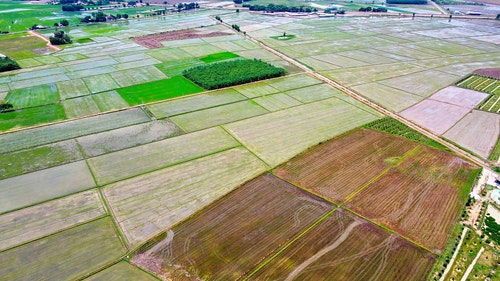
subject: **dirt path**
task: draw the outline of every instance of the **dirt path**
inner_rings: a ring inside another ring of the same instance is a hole
[[[469,266],[466,271],[462,277],[461,281],[466,281],[469,275],[473,269],[474,266],[480,257],[483,251],[484,251],[484,247],[482,247],[475,258]]]
[[[451,269],[456,258],[460,250],[468,228],[464,228],[462,232],[461,238],[453,255],[451,259],[441,277],[439,280],[439,281],[443,281],[448,273]]]
[[[47,42],[47,46],[52,49],[56,51],[59,51],[63,49],[57,46],[52,45],[48,39],[40,34],[32,30],[29,30],[28,33],[33,36],[35,36],[41,39],[46,42]]]
[[[395,119],[433,140],[445,146],[457,154],[471,162],[485,168],[489,167],[488,163],[465,151],[453,144],[440,138],[440,137],[431,131],[414,123],[410,120],[405,118],[398,114],[390,111],[379,105],[374,103],[358,94],[352,90],[310,69],[306,66],[292,58],[278,51],[247,34],[238,32],[238,34],[277,56],[320,80],[329,85],[337,89],[386,116],[391,117]],[[216,23],[223,25],[228,29],[233,30],[231,26],[224,22],[218,22],[215,18],[211,17]]]
[[[429,2],[443,14],[446,15],[448,15],[448,12],[438,4],[433,1],[431,1]]]

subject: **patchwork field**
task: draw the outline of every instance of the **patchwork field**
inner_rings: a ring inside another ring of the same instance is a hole
[[[19,35],[0,35],[0,53],[12,53],[24,69],[0,74],[0,100],[12,103],[18,110],[0,114],[0,238],[0,278],[11,280],[51,279],[56,280],[157,280],[153,273],[174,280],[214,279],[275,280],[310,280],[337,279],[424,280],[439,256],[457,218],[476,173],[476,167],[447,152],[443,146],[364,105],[247,39],[244,32],[393,112],[414,112],[434,119],[423,125],[482,157],[499,155],[497,114],[472,109],[483,106],[494,112],[499,102],[476,91],[449,86],[478,68],[498,67],[500,50],[492,40],[499,33],[492,23],[443,19],[370,17],[298,18],[210,9],[157,17],[144,17],[98,25],[72,25],[64,29],[76,43],[58,52],[49,51],[36,39]],[[215,62],[257,58],[288,71],[284,76],[207,92],[181,76],[185,69]],[[147,48],[129,39],[143,36],[155,44],[155,49]],[[226,23],[239,25],[241,34],[211,19],[217,14]],[[21,15],[22,10],[3,13],[0,3],[0,15]],[[285,32],[292,35],[289,40],[275,40]],[[478,89],[488,82],[474,82]],[[50,36],[53,30],[45,30],[41,35]],[[162,38],[159,34],[176,35],[172,38]]]

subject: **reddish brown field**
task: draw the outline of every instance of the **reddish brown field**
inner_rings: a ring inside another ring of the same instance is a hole
[[[367,183],[393,164],[402,156],[417,145],[416,143],[394,136],[366,129],[361,129],[340,138],[324,143],[301,155],[274,170],[276,175],[303,188],[310,190],[332,200],[337,203],[341,203],[351,194]]]
[[[405,158],[403,162],[359,194],[346,204],[348,208],[407,237],[436,252],[440,252],[443,248],[469,192],[471,181],[476,174],[472,171],[474,167],[457,157],[444,152],[421,146],[413,156]]]
[[[229,33],[223,32],[214,32],[204,33],[197,30],[192,29],[182,30],[166,32],[130,38],[139,44],[147,48],[152,49],[157,48],[161,48],[164,46],[160,43],[163,41],[170,41],[188,39],[196,38],[213,37],[220,36],[229,35]]]
[[[267,174],[259,177],[241,187],[184,222],[169,230],[158,244],[146,251],[138,254],[132,259],[134,263],[167,279],[176,280],[222,280],[235,280],[251,271],[258,263],[267,258],[329,211],[333,209],[333,205],[317,198],[271,175]]]
[[[481,75],[491,77],[491,78],[500,79],[500,68],[489,68],[485,69],[479,69],[474,71],[474,74],[477,74]]]
[[[374,225],[347,212],[339,210],[316,227],[253,275],[251,280],[384,280],[424,280],[435,260],[434,255],[406,241],[395,235],[382,230]]]

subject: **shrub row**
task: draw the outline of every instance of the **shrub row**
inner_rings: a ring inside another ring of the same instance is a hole
[[[246,59],[222,62],[205,65],[195,67],[184,71],[183,75],[190,80],[202,87],[211,90],[255,81],[277,77],[285,74],[285,70],[274,66],[260,60],[254,59],[252,60]]]
[[[0,72],[14,70],[22,68],[19,66],[19,64],[9,57],[5,56],[6,57],[0,57]]]

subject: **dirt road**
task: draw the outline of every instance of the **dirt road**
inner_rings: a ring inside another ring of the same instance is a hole
[[[35,36],[41,39],[46,42],[47,42],[47,46],[52,49],[56,51],[59,51],[63,49],[57,46],[52,45],[48,39],[40,34],[32,30],[29,30],[28,33],[33,36]]]

